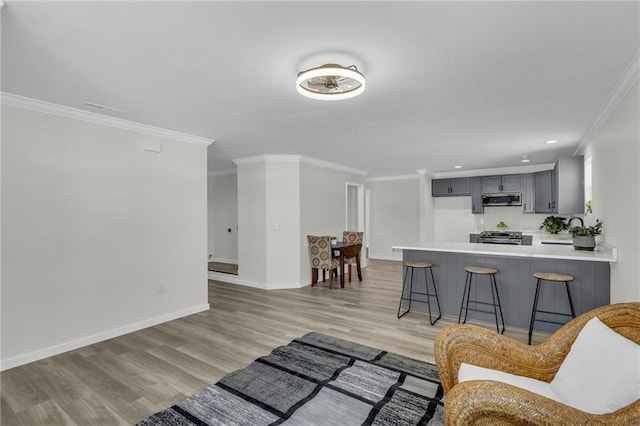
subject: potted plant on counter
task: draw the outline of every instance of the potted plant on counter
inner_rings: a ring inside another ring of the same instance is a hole
[[[600,235],[602,231],[603,222],[597,219],[595,225],[587,226],[577,226],[569,227],[568,230],[573,238],[573,245],[575,250],[584,250],[593,251],[596,245],[595,236]]]
[[[568,223],[566,223],[564,217],[552,216],[548,216],[543,222],[539,229],[543,229],[547,232],[551,234],[557,234],[562,231],[568,228]]]

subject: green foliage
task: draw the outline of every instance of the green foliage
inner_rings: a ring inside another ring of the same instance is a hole
[[[548,216],[543,222],[539,229],[543,229],[547,232],[553,234],[557,234],[562,231],[568,228],[568,224],[565,221],[565,217],[552,216]]]
[[[597,219],[595,225],[589,226],[577,226],[568,228],[569,233],[573,236],[596,236],[601,234],[602,230],[603,222]]]
[[[498,228],[504,229],[508,227],[508,225],[502,221],[500,222],[495,226]]]

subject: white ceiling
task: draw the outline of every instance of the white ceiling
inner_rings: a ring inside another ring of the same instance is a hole
[[[554,162],[559,153],[571,155],[598,116],[640,46],[640,2],[268,2],[6,2],[2,10],[2,91],[77,108],[87,101],[126,111],[116,117],[217,140],[209,148],[208,168],[211,173],[235,169],[233,159],[263,154],[289,154],[306,156],[369,172],[370,177],[412,174],[418,169],[447,173],[460,164],[463,170],[520,165],[519,156],[529,154],[532,164]],[[304,98],[295,91],[295,75],[305,67],[334,61],[347,65],[355,64],[367,79],[367,89],[360,97],[327,103]],[[544,145],[547,139],[559,139],[558,145]]]

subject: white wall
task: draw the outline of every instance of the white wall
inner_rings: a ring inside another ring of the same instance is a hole
[[[266,288],[278,288],[301,287],[301,265],[299,258],[301,236],[300,201],[300,165],[298,161],[267,161],[266,166],[266,266],[267,270],[266,279]]]
[[[537,232],[540,225],[549,214],[524,214],[520,206],[485,207],[483,214],[471,214],[471,196],[463,197],[434,197],[435,211],[435,241],[446,241],[469,242],[469,234],[479,232],[483,230],[497,230],[496,224],[503,221],[508,225],[508,229],[529,232]]]
[[[208,176],[208,244],[210,257],[209,260],[230,263],[238,263],[238,224],[237,173],[228,173],[228,174]]]
[[[413,178],[390,180],[373,180],[368,182],[370,193],[370,230],[371,228],[369,258],[402,260],[402,253],[392,253],[392,246],[397,245],[416,243],[420,240],[420,197],[419,190],[420,186],[418,176]]]
[[[640,301],[640,122],[640,83],[636,83],[599,130],[586,141],[584,155],[592,158],[592,177],[593,213],[591,220],[598,218],[604,221],[603,239],[618,247],[618,263],[612,265],[611,278],[611,302]]]
[[[207,308],[207,273],[204,266],[207,257],[206,186],[206,147],[3,105],[2,115],[2,367],[6,368],[189,313]],[[143,152],[145,141],[162,144],[162,153]],[[166,292],[157,294],[159,284],[166,286]]]
[[[300,171],[301,231],[300,236],[301,240],[300,261],[302,266],[301,273],[301,280],[305,285],[310,283],[311,277],[310,262],[307,239],[307,235],[329,235],[341,239],[346,223],[346,199],[347,183],[365,184],[365,175],[312,164],[302,161]]]
[[[266,223],[267,194],[266,189],[266,162],[251,162],[243,164],[238,164],[238,173],[237,177],[238,189],[238,278],[249,285],[264,287],[266,280],[267,267],[266,262],[266,246],[267,242]]]

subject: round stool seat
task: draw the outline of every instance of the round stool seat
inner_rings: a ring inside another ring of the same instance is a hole
[[[486,275],[496,274],[498,272],[497,269],[491,268],[472,266],[467,266],[466,268],[465,266],[465,271],[470,273]]]
[[[419,262],[409,261],[411,262],[406,262],[406,266],[408,267],[417,268],[430,268],[433,266],[432,263],[428,262]]]
[[[549,273],[541,272],[537,272],[532,275],[536,278],[547,281],[562,282],[569,282],[574,280],[573,276],[567,274]]]

